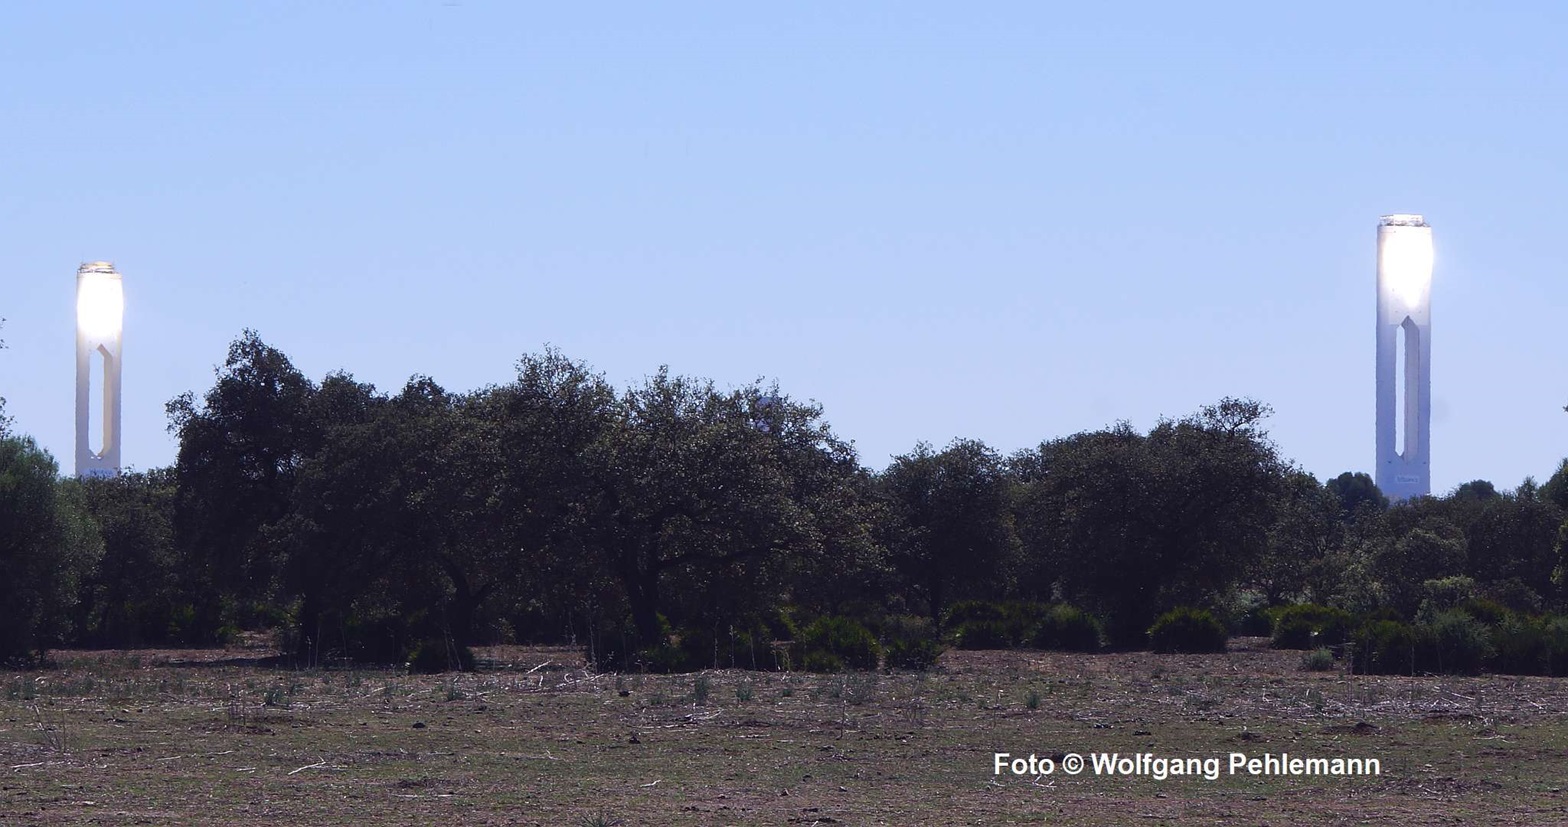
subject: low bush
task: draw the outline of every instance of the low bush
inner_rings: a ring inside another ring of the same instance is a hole
[[[1015,642],[1006,623],[999,620],[969,620],[959,625],[953,636],[953,641],[957,648],[969,650],[987,650],[1011,648]]]
[[[926,671],[934,666],[942,653],[943,648],[930,621],[924,618],[901,616],[885,618],[882,625],[883,639],[883,649],[887,668]]]
[[[1457,674],[1474,674],[1480,671],[1484,663],[1490,659],[1493,651],[1489,633],[1484,624],[1462,610],[1451,609],[1439,612],[1428,622],[1417,627],[1420,646],[1417,662],[1431,672]]]
[[[1312,604],[1301,604],[1282,608],[1276,613],[1272,633],[1271,645],[1278,649],[1314,649],[1320,647],[1340,646],[1348,640],[1354,625],[1353,617],[1343,610]]]
[[[1357,632],[1355,648],[1358,672],[1368,674],[1413,674],[1416,667],[1416,633],[1410,625],[1394,620],[1371,620]]]
[[[1096,652],[1100,648],[1103,631],[1098,621],[1078,608],[1067,605],[1057,605],[1051,607],[1033,629],[1029,641],[1030,645],[1038,649],[1079,652]]]
[[[1327,648],[1318,648],[1303,654],[1301,668],[1305,671],[1328,671],[1334,668],[1335,658],[1333,651]]]
[[[863,625],[852,619],[840,617],[821,617],[803,629],[796,643],[801,655],[800,661],[808,671],[840,671],[836,669],[813,668],[832,665],[835,660],[843,667],[864,670],[874,670],[879,666],[880,648],[874,637]]]
[[[1153,650],[1160,653],[1196,653],[1225,652],[1229,635],[1224,625],[1209,611],[1187,607],[1178,607],[1159,617],[1147,632]]]
[[[408,654],[408,668],[413,672],[431,674],[452,671],[473,671],[475,667],[474,656],[468,647],[454,643],[444,637],[432,637],[421,640]]]
[[[1549,658],[1544,619],[1527,618],[1510,612],[1490,629],[1492,657],[1488,667],[1500,673],[1523,675],[1550,674]]]
[[[731,624],[720,627],[717,634],[710,628],[692,626],[682,627],[677,636],[687,669],[724,668],[763,670],[775,668],[770,648],[772,638],[765,623],[757,622]]]
[[[944,627],[954,630],[954,644],[963,649],[994,649],[1018,647],[1027,644],[1036,626],[1048,615],[1050,607],[1045,604],[1023,601],[992,602],[984,601],[965,601],[955,604],[944,616]]]

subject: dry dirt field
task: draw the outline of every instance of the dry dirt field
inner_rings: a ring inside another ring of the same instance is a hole
[[[58,669],[0,673],[0,824],[410,824],[584,825],[1300,824],[1568,824],[1568,681],[1539,678],[1389,678],[1300,671],[1300,653],[1269,651],[1261,640],[1243,639],[1226,655],[1068,654],[1033,652],[949,652],[933,673],[821,675],[725,671],[673,676],[591,674],[576,650],[516,647],[479,650],[485,669],[472,675],[410,676],[389,669],[288,669],[257,649],[57,653]],[[1380,777],[1139,776],[995,774],[994,752],[1065,760],[1068,753],[1148,753],[1161,758],[1218,758],[1227,770],[1229,754],[1378,758]]]

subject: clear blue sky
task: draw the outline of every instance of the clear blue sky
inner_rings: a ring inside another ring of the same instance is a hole
[[[162,405],[181,391],[208,389],[230,339],[251,326],[315,379],[339,367],[392,392],[418,372],[460,391],[509,380],[517,357],[552,343],[624,386],[665,365],[730,386],[775,377],[790,396],[813,398],[874,469],[921,441],[979,438],[1006,452],[1125,418],[1141,429],[1231,394],[1256,397],[1277,409],[1270,428],[1285,454],[1321,477],[1373,467],[1374,242],[1380,213],[1424,212],[1435,229],[1433,473],[1439,492],[1478,476],[1511,488],[1528,474],[1544,479],[1568,450],[1568,379],[1564,376],[1563,149],[1568,143],[1568,13],[1561,4],[756,4],[602,5],[436,0],[375,3],[11,3],[0,5],[0,272],[0,390],[16,423],[72,468],[74,270],[82,260],[111,259],[126,276],[125,462],[144,469],[173,461]]]

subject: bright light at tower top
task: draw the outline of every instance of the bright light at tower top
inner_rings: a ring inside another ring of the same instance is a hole
[[[1414,214],[1395,214],[1382,217],[1379,223],[1379,254],[1378,269],[1380,277],[1407,308],[1416,308],[1423,302],[1430,288],[1434,258],[1431,229],[1422,216]]]
[[[109,262],[92,262],[81,265],[78,271],[77,317],[80,332],[93,339],[115,338],[121,332],[123,324],[124,296],[121,276]]]

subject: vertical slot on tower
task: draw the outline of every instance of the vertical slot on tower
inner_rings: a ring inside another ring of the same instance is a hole
[[[106,371],[107,355],[101,346],[94,349],[89,356],[88,396],[88,450],[95,456],[103,451],[105,439],[105,423]]]
[[[1394,443],[1396,454],[1402,458],[1407,454],[1406,435],[1406,412],[1408,408],[1407,368],[1406,359],[1407,349],[1409,345],[1406,327],[1409,323],[1408,319],[1395,330],[1395,337],[1394,369],[1395,373],[1393,386],[1395,399],[1394,422]]]
[[[1401,326],[1399,356],[1400,364],[1403,369],[1403,377],[1398,385],[1403,409],[1400,420],[1404,433],[1401,452],[1402,457],[1416,456],[1419,451],[1419,435],[1421,431],[1420,386],[1424,377],[1424,369],[1421,360],[1423,346],[1420,330],[1408,316]]]

